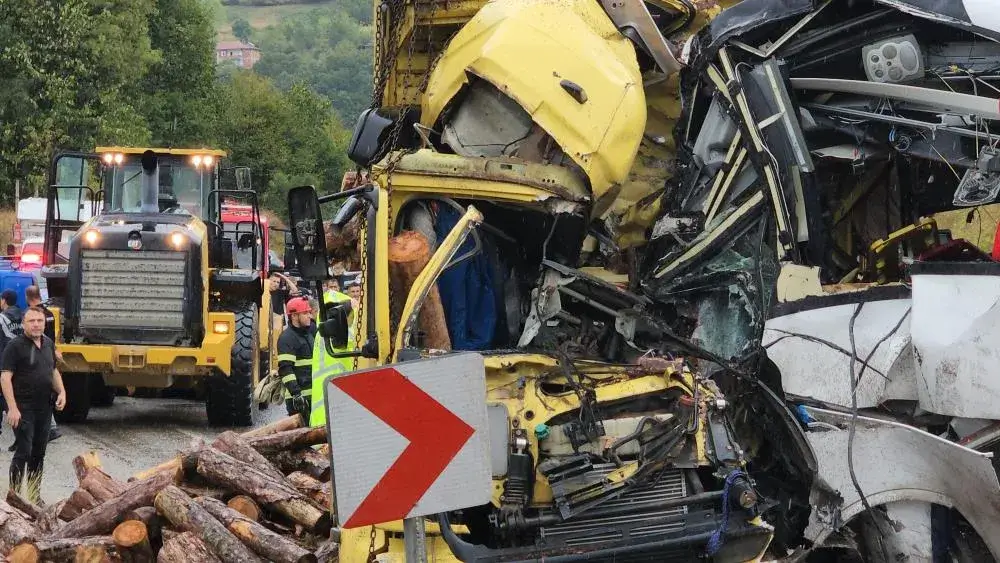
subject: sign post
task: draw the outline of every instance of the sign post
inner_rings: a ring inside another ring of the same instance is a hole
[[[424,516],[488,503],[491,497],[492,470],[490,464],[484,357],[478,353],[465,352],[360,370],[330,379],[324,387],[336,506],[335,525],[348,529],[403,520],[407,561],[426,561]]]

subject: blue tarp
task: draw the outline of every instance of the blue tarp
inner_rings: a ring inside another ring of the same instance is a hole
[[[493,272],[486,254],[481,252],[445,270],[439,278],[437,283],[445,313],[453,350],[485,350],[491,348],[495,332],[497,316],[497,303],[493,281]],[[439,245],[461,217],[458,211],[448,206],[441,205],[438,209],[438,216],[434,225]],[[454,256],[459,257],[475,249],[475,241],[469,236]]]

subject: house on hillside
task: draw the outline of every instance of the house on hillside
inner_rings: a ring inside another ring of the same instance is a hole
[[[216,62],[232,61],[239,67],[245,69],[251,69],[260,60],[261,54],[260,49],[256,47],[253,43],[237,41],[219,41],[216,46]]]

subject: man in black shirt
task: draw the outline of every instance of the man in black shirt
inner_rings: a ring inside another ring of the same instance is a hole
[[[45,315],[45,324],[44,335],[54,342],[55,340],[55,319],[54,315],[42,302],[40,290],[38,286],[33,285],[25,288],[25,296],[28,307],[39,307]],[[62,435],[53,417],[50,423],[49,441],[55,440],[62,436]],[[62,354],[56,349],[56,354],[57,362],[62,362]],[[9,451],[16,449],[16,444],[10,447]]]
[[[0,363],[0,386],[8,406],[7,420],[15,432],[16,446],[10,469],[10,489],[19,492],[27,469],[27,497],[34,502],[39,502],[43,465],[52,415],[52,393],[56,393],[55,408],[60,411],[65,406],[66,396],[60,373],[57,369],[54,342],[43,334],[45,326],[45,316],[41,309],[33,306],[25,312],[22,322],[24,333],[10,341],[5,348]]]

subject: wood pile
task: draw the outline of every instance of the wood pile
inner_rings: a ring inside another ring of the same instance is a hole
[[[199,441],[172,459],[121,482],[104,471],[97,455],[90,451],[72,460],[79,485],[69,497],[49,506],[37,506],[11,490],[0,504],[0,560],[12,562],[134,563],[243,562],[318,563],[336,560],[337,546],[331,528],[332,495],[326,429],[301,427],[301,417],[293,416],[245,433],[224,432],[210,443]]]

